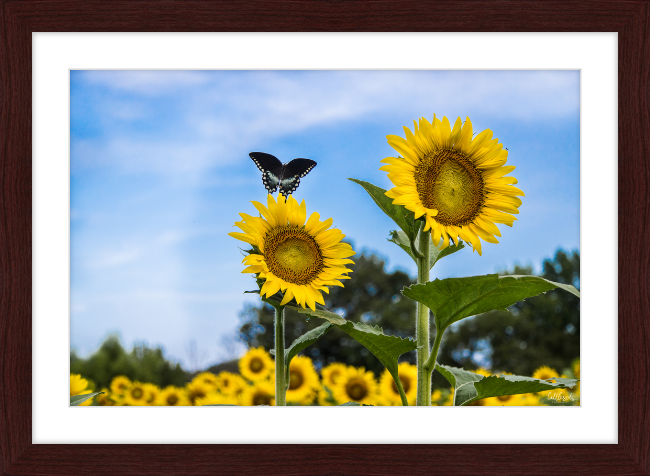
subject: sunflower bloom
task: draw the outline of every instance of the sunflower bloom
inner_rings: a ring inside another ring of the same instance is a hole
[[[448,247],[451,239],[455,242],[460,238],[471,244],[474,250],[481,254],[481,240],[492,243],[498,243],[496,237],[501,235],[496,223],[512,226],[522,201],[517,196],[525,196],[522,191],[513,186],[518,181],[513,177],[505,177],[516,168],[506,165],[508,153],[488,129],[473,137],[472,123],[467,117],[464,125],[458,117],[452,130],[448,118],[438,119],[434,114],[433,123],[422,117],[417,124],[414,120],[414,133],[404,126],[406,139],[393,135],[386,136],[389,143],[401,156],[385,158],[382,162],[388,164],[381,167],[395,186],[385,193],[397,205],[401,205],[413,212],[416,219],[421,218],[425,221],[424,231],[431,230],[432,242],[438,247],[442,239],[441,249]]]
[[[344,375],[348,368],[348,366],[342,363],[338,362],[334,362],[325,367],[321,370],[322,380],[322,384],[328,387],[330,390],[334,388],[340,378]]]
[[[289,368],[289,377],[288,386],[286,394],[286,401],[303,405],[310,405],[314,400],[317,395],[319,384],[318,376],[313,366],[312,361],[309,357],[303,356],[296,356],[291,360]]]
[[[246,385],[245,380],[241,376],[225,371],[223,371],[218,374],[216,381],[216,388],[222,395],[231,396],[235,396],[239,395]]]
[[[185,389],[187,397],[189,400],[191,405],[196,405],[196,400],[204,398],[209,394],[217,391],[211,386],[201,381],[192,381],[186,385]]]
[[[161,390],[157,385],[150,383],[143,384],[143,388],[145,392],[145,400],[144,405],[150,406],[154,405],[157,397]]]
[[[299,203],[292,197],[279,196],[277,202],[272,195],[268,195],[267,207],[258,202],[252,202],[262,216],[256,217],[241,213],[243,221],[235,223],[245,233],[233,232],[228,235],[253,245],[255,251],[244,258],[243,262],[249,266],[242,272],[255,274],[265,282],[260,291],[261,296],[271,297],[279,291],[285,293],[281,305],[285,305],[293,299],[304,308],[315,310],[315,303],[325,304],[321,291],[329,292],[328,286],[342,286],[341,279],[349,279],[347,273],[352,272],[344,266],[354,262],[348,258],[355,254],[350,245],[341,241],[345,236],[337,229],[328,229],[332,223],[332,219],[321,221],[318,213],[312,213],[308,220],[305,202]]]
[[[213,390],[217,390],[217,376],[210,372],[202,372],[197,375],[193,378],[192,382],[199,382],[208,386]]]
[[[417,393],[417,366],[404,362],[398,365],[398,374],[409,405],[415,405]],[[379,391],[381,395],[388,403],[388,405],[402,405],[402,403],[397,386],[392,376],[385,368],[380,379]]]
[[[335,399],[342,404],[352,401],[362,404],[373,404],[377,393],[377,384],[374,375],[371,371],[367,371],[362,367],[359,368],[351,367],[347,371],[339,380],[332,391]]]
[[[78,374],[70,374],[70,396],[74,396],[87,394],[92,393],[92,390],[87,388],[88,386],[88,380],[82,377]],[[94,398],[94,397],[81,403],[79,406],[90,406]]]
[[[169,386],[159,392],[157,396],[155,403],[159,406],[187,406],[191,405],[186,393],[185,389],[173,386]]]
[[[246,406],[268,405],[273,406],[275,405],[275,383],[268,381],[260,381],[245,389],[242,393],[240,399],[241,405]]]
[[[250,349],[239,361],[240,374],[247,379],[253,382],[264,380],[271,376],[274,371],[274,362],[271,358],[269,353],[265,351],[263,347]],[[224,385],[224,378],[221,379],[221,384]]]
[[[126,393],[127,389],[132,385],[130,379],[125,376],[120,375],[115,377],[111,382],[110,387],[112,392],[119,397],[123,397]]]
[[[142,406],[147,405],[147,395],[145,387],[145,384],[138,382],[134,382],[126,391],[124,398],[124,403],[130,406]]]

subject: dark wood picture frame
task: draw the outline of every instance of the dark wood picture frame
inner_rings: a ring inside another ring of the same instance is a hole
[[[649,0],[573,1],[483,0],[426,2],[377,0],[367,1],[298,1],[126,0],[98,1],[42,0],[0,0],[0,81],[2,85],[0,120],[0,309],[0,471],[3,475],[96,474],[124,475],[241,474],[492,474],[650,475],[650,275],[650,247],[643,241],[650,236],[650,6]],[[618,32],[618,172],[618,278],[619,335],[618,340],[618,445],[430,445],[422,456],[419,445],[32,445],[32,243],[32,32],[97,32],[236,31],[449,31]]]

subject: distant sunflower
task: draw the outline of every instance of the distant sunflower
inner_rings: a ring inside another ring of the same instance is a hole
[[[578,358],[572,365],[572,370],[574,374],[575,378],[579,379],[580,377],[580,361]]]
[[[217,386],[217,376],[210,372],[202,372],[197,375],[193,378],[192,382],[199,382],[210,387],[212,390],[216,390]]]
[[[244,390],[240,398],[241,405],[248,406],[266,405],[275,406],[275,386],[273,382],[267,381],[258,381]]]
[[[263,347],[250,349],[239,361],[239,366],[241,375],[250,381],[255,382],[266,379],[274,372],[274,363],[269,353],[265,351]]]
[[[268,195],[268,208],[258,202],[252,202],[262,216],[256,217],[241,213],[243,221],[235,223],[244,233],[232,232],[230,236],[253,245],[255,251],[245,257],[243,262],[249,266],[242,272],[254,273],[261,279],[265,281],[260,291],[261,296],[271,297],[279,291],[284,292],[283,305],[295,298],[296,302],[304,308],[308,307],[315,311],[315,303],[325,304],[321,292],[329,292],[328,286],[343,286],[340,280],[349,278],[347,274],[352,272],[344,266],[354,262],[347,258],[355,254],[350,245],[341,241],[345,236],[337,229],[328,229],[332,223],[332,218],[321,223],[319,213],[313,213],[306,222],[307,213],[304,199],[300,205],[293,197],[278,196],[277,203],[272,195]]]
[[[321,370],[322,380],[322,384],[326,386],[332,390],[338,381],[344,374],[347,370],[348,366],[342,363],[338,362],[334,362],[325,367]]]
[[[157,397],[161,390],[159,387],[154,384],[150,383],[143,384],[143,388],[145,392],[145,405],[149,406],[154,405]]]
[[[333,406],[338,404],[334,398],[333,394],[331,389],[322,385],[318,391],[318,404],[321,406]]]
[[[374,375],[371,371],[367,371],[362,367],[356,368],[351,366],[340,379],[332,390],[335,399],[342,404],[349,402],[355,402],[363,404],[373,404],[377,390],[377,384]]]
[[[432,406],[439,406],[443,403],[442,400],[443,399],[442,392],[438,389],[437,389],[432,392],[431,400],[432,402]]]
[[[89,384],[88,380],[82,377],[78,374],[70,374],[70,396],[83,395],[87,394],[92,393],[92,389],[88,388]],[[95,396],[79,404],[79,406],[90,406]]]
[[[438,119],[434,114],[433,123],[422,117],[417,124],[414,120],[414,133],[404,126],[406,139],[393,135],[387,136],[388,142],[401,156],[382,159],[387,165],[382,167],[395,187],[385,193],[397,205],[402,205],[414,213],[416,219],[422,217],[425,221],[425,231],[431,230],[432,240],[437,247],[443,239],[442,249],[448,247],[451,238],[456,243],[459,237],[469,243],[481,255],[481,243],[479,238],[491,243],[499,243],[495,236],[502,236],[495,223],[500,223],[512,226],[522,201],[516,196],[524,196],[524,192],[513,186],[518,180],[505,176],[514,170],[515,166],[505,166],[508,153],[488,129],[473,137],[472,123],[468,117],[464,124],[458,117],[452,130],[448,118]]]
[[[492,375],[491,372],[484,368],[480,368],[471,371],[474,373],[488,377]]]
[[[409,405],[415,405],[417,393],[417,367],[407,362],[404,362],[398,365],[398,374]],[[380,394],[392,405],[402,405],[402,403],[397,386],[391,374],[385,369],[382,374],[380,381],[379,390]]]
[[[557,371],[547,366],[542,366],[535,371],[532,376],[533,378],[541,380],[551,380],[560,376]]]
[[[122,397],[126,394],[126,390],[130,387],[132,383],[126,376],[121,375],[115,377],[112,381],[110,387],[112,392],[117,396]]]
[[[145,384],[135,381],[126,391],[124,398],[124,403],[133,406],[142,406],[147,405],[147,395],[145,387]]]
[[[319,380],[310,358],[305,356],[296,356],[291,361],[289,367],[289,377],[288,386],[286,394],[286,402],[295,403],[303,405],[308,405],[312,403],[316,397],[319,385]]]
[[[223,371],[218,374],[216,381],[216,387],[219,392],[224,395],[236,395],[241,392],[246,385],[246,383],[242,377],[238,375],[229,372]]]
[[[105,392],[102,394],[100,394],[95,397],[94,397],[98,406],[115,406],[116,404],[115,400],[112,397],[109,390],[107,388],[103,388],[102,387],[101,392]]]
[[[492,397],[481,400],[485,406],[517,406],[520,400],[520,395],[504,395],[502,396]]]
[[[202,381],[192,381],[187,384],[185,388],[186,395],[189,400],[191,405],[196,405],[196,400],[199,399],[204,398],[211,393],[215,393],[216,392],[215,388],[207,384]]]
[[[156,404],[160,406],[189,406],[190,402],[188,398],[184,389],[173,386],[168,386],[162,390],[158,395],[156,400]]]

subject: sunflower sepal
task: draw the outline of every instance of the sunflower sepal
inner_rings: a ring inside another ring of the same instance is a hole
[[[486,376],[474,373],[463,369],[437,364],[436,368],[447,380],[454,390],[453,406],[465,406],[485,398],[524,394],[575,387],[579,381],[578,379],[564,378],[559,377],[546,380],[537,379],[530,377],[511,375],[500,375]]]
[[[406,234],[400,230],[391,230],[390,236],[387,240],[395,244],[404,250],[413,260],[417,264],[418,260],[413,251],[413,247],[417,250],[419,244],[417,239],[411,246],[411,242]],[[432,246],[430,247],[429,260],[429,269],[432,269],[435,264],[441,259],[465,248],[463,241],[459,239],[458,244],[454,244],[440,250],[440,247]]]
[[[381,210],[393,220],[411,240],[415,240],[419,229],[419,225],[416,221],[414,213],[402,205],[397,205],[393,204],[393,199],[386,196],[386,190],[367,182],[351,178],[348,179],[362,186]]]

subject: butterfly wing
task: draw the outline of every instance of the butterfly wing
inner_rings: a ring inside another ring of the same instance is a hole
[[[275,156],[261,152],[251,152],[249,155],[263,175],[262,174],[263,184],[269,193],[274,193],[277,189],[281,179],[283,168],[283,164]]]
[[[285,196],[292,194],[298,187],[300,183],[300,178],[306,176],[317,164],[315,161],[304,158],[297,158],[284,165],[279,185],[280,187],[280,193]]]

